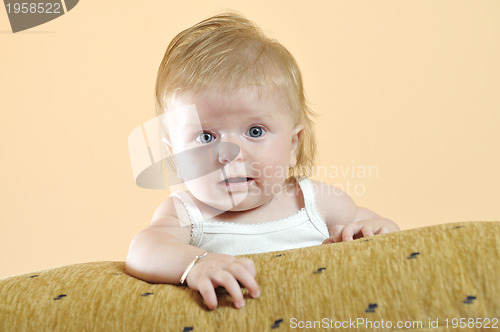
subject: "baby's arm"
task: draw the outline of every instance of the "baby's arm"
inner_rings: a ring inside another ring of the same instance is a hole
[[[331,243],[352,240],[356,238],[364,237],[392,232],[400,230],[397,224],[391,220],[382,217],[367,208],[358,207],[347,193],[326,184],[316,183],[318,207],[326,222],[331,236],[322,243]]]
[[[126,271],[133,276],[152,283],[164,283],[179,284],[182,274],[196,256],[201,255],[206,251],[189,244],[190,236],[190,225],[181,227],[172,199],[168,199],[160,205],[150,225],[134,237],[131,244],[126,262]],[[225,288],[232,297],[236,308],[244,307],[244,299],[238,282],[248,289],[251,297],[258,297],[260,291],[255,279],[255,267],[251,259],[239,258],[228,255],[209,253],[197,262],[189,273],[186,280],[189,287],[200,292],[207,306],[211,309],[217,308],[216,287],[221,286]]]

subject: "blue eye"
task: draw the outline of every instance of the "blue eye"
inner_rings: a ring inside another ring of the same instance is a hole
[[[265,131],[264,128],[257,126],[253,126],[247,131],[246,135],[253,138],[258,138],[264,135]]]
[[[207,132],[204,132],[202,133],[195,139],[199,142],[205,144],[212,142],[215,138],[211,133]]]

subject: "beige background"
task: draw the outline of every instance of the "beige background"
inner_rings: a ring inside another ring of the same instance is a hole
[[[153,1],[145,3],[112,0],[104,2],[82,1],[66,15],[28,31],[12,34],[4,8],[0,9],[0,277],[80,262],[125,259],[129,243],[134,234],[147,225],[154,210],[168,192],[147,190],[135,186],[129,161],[127,139],[132,129],[154,116],[153,94],[156,71],[168,43],[177,32],[209,16],[230,8],[246,15],[283,43],[296,57],[302,69],[311,107],[318,112],[319,165],[331,171],[347,172],[346,176],[326,176],[324,181],[342,186],[352,194],[357,202],[395,220],[405,229],[455,221],[500,220],[499,188],[500,58],[500,1],[302,1],[277,0],[269,1]],[[371,167],[372,174],[358,173]]]

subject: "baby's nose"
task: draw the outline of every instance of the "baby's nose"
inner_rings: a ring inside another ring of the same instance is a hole
[[[240,153],[240,149],[238,145],[233,143],[227,142],[220,142],[218,145],[218,159],[219,163],[223,164],[227,164],[238,158],[238,157]]]

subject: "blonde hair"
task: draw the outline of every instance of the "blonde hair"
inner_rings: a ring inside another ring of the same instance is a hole
[[[235,13],[226,13],[206,19],[179,33],[169,44],[158,70],[156,85],[157,114],[161,115],[166,111],[168,99],[174,94],[193,89],[197,90],[213,86],[220,86],[229,90],[251,86],[259,89],[268,88],[284,88],[294,125],[301,124],[305,127],[299,135],[299,146],[296,165],[289,170],[289,177],[311,174],[316,148],[312,119],[314,115],[307,105],[300,70],[295,60],[289,51],[277,41],[266,36],[259,27],[247,19]]]

